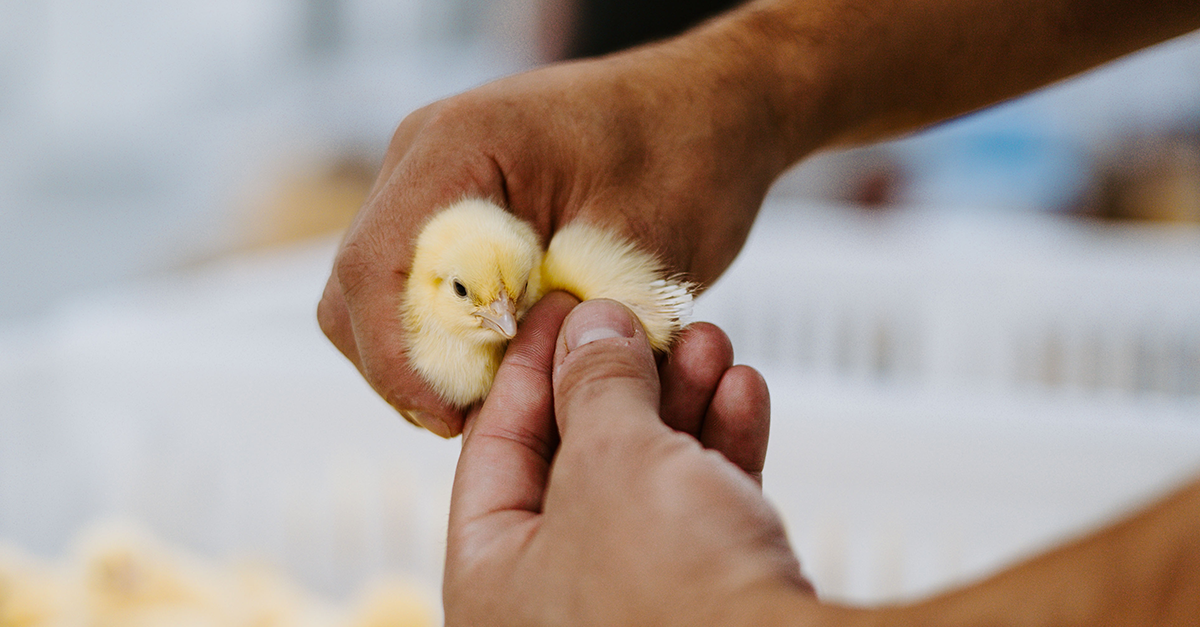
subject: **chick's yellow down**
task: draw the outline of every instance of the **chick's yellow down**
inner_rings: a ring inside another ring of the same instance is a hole
[[[560,229],[543,252],[534,228],[488,200],[467,199],[436,213],[417,236],[407,288],[401,303],[401,316],[407,330],[409,359],[425,380],[447,401],[464,407],[486,396],[509,339],[515,335],[518,320],[543,294],[562,289],[582,300],[605,298],[621,301],[639,317],[653,349],[665,353],[690,314],[693,285],[669,275],[659,260],[611,231],[577,221]]]
[[[423,228],[417,240],[402,306],[403,320],[408,332],[408,355],[414,366],[439,394],[456,405],[466,405],[486,395],[509,339],[516,335],[517,321],[542,294],[539,278],[542,255],[539,239],[531,226],[488,202],[467,200],[436,214]]]

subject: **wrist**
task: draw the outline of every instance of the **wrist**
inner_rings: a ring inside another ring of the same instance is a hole
[[[709,25],[708,38],[726,42],[727,56],[737,59],[732,70],[738,73],[750,106],[761,109],[766,120],[755,140],[759,145],[769,146],[775,159],[776,176],[810,153],[827,144],[843,122],[836,117],[843,110],[831,103],[833,71],[823,67],[818,44],[822,39],[813,28],[802,23],[809,18],[806,12],[774,2],[752,2]]]
[[[832,119],[823,103],[821,73],[788,26],[791,17],[773,5],[750,4],[703,25],[672,42],[687,59],[674,67],[688,67],[687,80],[704,87],[725,138],[725,145],[741,171],[745,164],[753,164],[769,184],[797,161],[826,142],[827,138],[813,130],[827,128]]]
[[[754,60],[736,51],[737,42],[727,34],[703,28],[680,37],[601,58],[554,67],[571,90],[587,91],[574,97],[586,99],[588,115],[594,116],[604,136],[589,145],[580,168],[588,182],[583,188],[589,194],[604,194],[604,201],[590,204],[595,208],[615,204],[633,226],[629,235],[652,243],[670,267],[686,272],[691,280],[704,284],[714,281],[737,254],[772,183],[790,164],[773,108],[768,104],[761,77],[752,68]]]
[[[771,181],[810,153],[825,147],[876,138],[920,121],[920,116],[898,108],[884,108],[875,93],[873,76],[880,69],[864,60],[872,26],[875,11],[857,11],[853,22],[845,20],[843,3],[766,0],[749,3],[666,44],[678,46],[689,59],[670,70],[680,76],[679,66],[692,67],[691,79],[702,85],[705,81],[725,110],[735,134],[752,162],[758,160]]]
[[[714,58],[716,88],[737,112],[744,124],[740,135],[769,161],[768,167],[773,179],[813,151],[840,141],[850,127],[866,114],[867,101],[857,102],[843,86],[853,82],[847,74],[853,68],[843,61],[838,41],[845,38],[844,28],[832,28],[827,19],[833,11],[814,1],[811,8],[796,2],[761,1],[749,3],[696,29],[681,39],[686,44]]]
[[[745,70],[772,116],[772,127],[781,149],[785,169],[818,149],[880,139],[928,122],[927,113],[908,107],[908,101],[894,97],[893,91],[915,88],[911,86],[897,88],[886,75],[893,71],[879,53],[890,49],[884,40],[890,35],[885,21],[892,16],[870,2],[857,3],[852,0],[760,0],[743,6],[712,27],[741,42]]]
[[[822,602],[813,593],[785,585],[779,585],[739,594],[732,610],[728,615],[733,619],[719,623],[741,627],[879,627],[885,625],[900,625],[905,623],[897,622],[893,612],[853,607]]]
[[[739,179],[761,182],[764,192],[779,174],[823,142],[823,138],[800,132],[799,119],[810,120],[817,111],[816,88],[802,65],[793,62],[791,35],[775,32],[763,10],[737,10],[672,39],[634,49],[609,60],[626,65],[630,83],[656,85],[656,103],[669,117],[667,124],[676,124],[693,139],[693,146],[710,151],[725,171],[735,171]]]

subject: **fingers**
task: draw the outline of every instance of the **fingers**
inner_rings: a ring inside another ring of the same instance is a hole
[[[666,424],[676,430],[688,433],[699,438],[706,412],[723,375],[733,365],[733,348],[727,336],[717,327],[709,323],[697,322],[685,328],[660,368],[660,375],[662,391],[661,416]]]
[[[456,474],[451,506],[451,530],[471,535],[461,527],[499,512],[539,513],[550,465],[557,443],[551,380],[555,343],[562,321],[577,301],[562,292],[553,292],[542,299],[528,314],[512,342],[498,371],[491,391],[482,407],[469,418]]]
[[[354,289],[346,289],[346,281],[340,278],[358,356],[357,367],[370,385],[391,405],[409,420],[444,438],[453,437],[462,431],[463,410],[447,402],[434,392],[409,362],[405,328],[400,317],[400,298],[405,286],[404,277],[394,272],[382,272],[365,280]]]
[[[364,367],[348,309],[345,303],[336,275],[329,280],[318,306],[318,321],[321,329],[334,346],[350,361],[376,390],[383,397],[409,422],[445,438],[449,438],[461,431],[462,420],[460,411],[443,403],[413,375],[399,378],[400,384],[387,387],[389,378],[378,373],[391,371],[406,372],[407,364],[391,366],[373,364],[370,370]],[[402,387],[406,381],[414,387],[406,390]],[[433,411],[416,409],[434,407]]]
[[[408,421],[445,438],[456,436],[462,430],[463,412],[444,401],[428,387],[408,362],[403,329],[398,312],[403,285],[394,280],[368,279],[351,294],[344,289],[342,279],[337,272],[330,278],[318,307],[318,321],[325,335],[355,366],[371,386]]]
[[[328,280],[317,310],[318,323],[324,334],[334,345],[376,389],[380,390],[384,382],[367,377],[367,371],[363,365],[348,309],[344,299],[339,280],[335,271]],[[398,390],[389,393],[379,393],[392,404],[403,418],[415,426],[426,429],[443,437],[451,437],[454,433],[446,422],[429,416],[418,420],[418,412],[404,408],[417,406],[412,402],[412,395]],[[376,372],[379,368],[373,368],[371,372]]]
[[[429,131],[429,119],[436,111],[428,107],[407,118],[397,130],[371,195],[360,211],[345,238],[318,309],[318,319],[325,334],[356,367],[375,390],[409,420],[445,438],[461,433],[465,412],[442,400],[413,369],[407,360],[405,333],[399,314],[399,305],[406,283],[414,237],[430,214],[465,196],[502,197],[503,177],[487,154],[461,149],[461,142],[451,141],[443,135],[456,128],[452,120],[443,123],[437,132]]]
[[[770,405],[768,388],[762,376],[751,367],[738,365],[727,370],[720,380],[707,411],[699,437],[703,446],[720,452],[728,459],[761,484],[763,466],[766,458],[770,421]]]
[[[662,425],[658,417],[660,388],[657,368],[641,325],[634,315],[618,302],[607,300],[591,300],[576,307],[566,319],[558,339],[553,377],[555,411],[560,433],[565,441],[577,431],[581,434],[598,429],[613,432],[636,425]]]
[[[662,391],[662,416],[667,425],[696,437],[705,447],[718,451],[761,484],[761,475],[766,453],[770,417],[769,396],[765,382],[757,372],[746,366],[732,366],[733,350],[728,337],[715,325],[699,322],[690,325],[683,331],[671,353],[660,368]]]
[[[662,416],[667,425],[696,437],[705,447],[718,451],[761,484],[761,474],[766,454],[770,415],[769,396],[765,382],[755,370],[746,366],[733,366],[733,348],[727,336],[715,325],[699,322],[690,325],[683,331],[671,353],[660,368],[662,392]]]
[[[561,331],[555,360],[554,385],[556,417],[564,439],[571,428],[612,430],[621,425],[656,423],[660,413],[666,425],[696,437],[705,448],[716,450],[760,483],[767,448],[770,416],[769,393],[760,373],[747,366],[732,366],[733,351],[729,340],[717,326],[697,322],[686,329],[672,353],[658,372],[637,318],[617,302],[600,300],[583,303],[568,315]]]
[[[335,347],[361,371],[361,366],[348,312],[336,274],[334,272],[328,280],[321,298],[318,304],[317,315],[319,326],[323,332]]]

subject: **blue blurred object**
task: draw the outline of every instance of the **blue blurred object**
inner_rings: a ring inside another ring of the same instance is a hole
[[[904,205],[931,206],[953,211],[990,210],[1060,210],[1072,207],[1094,182],[1096,160],[1131,138],[1171,134],[1194,126],[1200,119],[1200,34],[1192,34],[1135,54],[1040,91],[943,123],[917,135],[883,145],[890,159],[897,161],[906,178],[897,200]]]
[[[1066,206],[1087,188],[1091,180],[1090,161],[1081,139],[1049,132],[1037,117],[1012,110],[1010,105],[986,113],[956,121],[910,141],[904,154],[908,173],[911,179],[903,200],[908,204],[969,210],[982,209],[1053,210]]]

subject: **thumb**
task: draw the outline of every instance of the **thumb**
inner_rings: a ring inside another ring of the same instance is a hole
[[[600,299],[584,302],[571,311],[561,328],[556,351],[553,377],[555,413],[560,433],[565,440],[573,430],[576,436],[596,428],[611,432],[615,429],[661,423],[658,413],[660,389],[657,367],[641,324],[634,314],[618,302]]]

